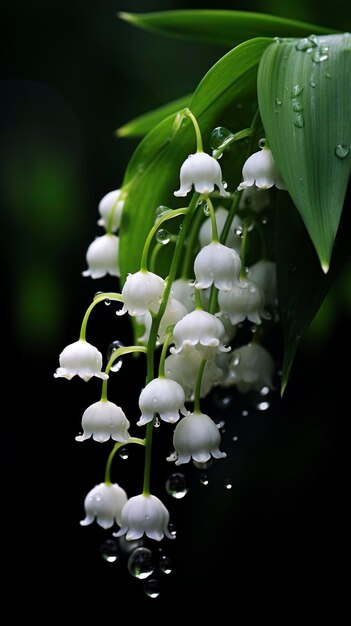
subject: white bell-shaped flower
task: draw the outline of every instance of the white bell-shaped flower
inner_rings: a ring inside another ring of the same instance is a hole
[[[152,272],[145,270],[141,270],[136,273],[127,275],[125,284],[122,289],[123,307],[116,313],[121,316],[127,312],[133,317],[145,315],[149,310],[157,314],[165,287],[165,282],[163,278]]]
[[[261,259],[250,267],[247,273],[247,278],[259,286],[263,292],[266,306],[272,308],[276,307],[277,303],[277,282],[276,263],[266,259]]]
[[[214,191],[215,186],[218,187],[221,196],[227,196],[229,195],[225,188],[222,178],[222,173],[220,165],[217,160],[208,154],[202,151],[189,155],[182,165],[180,171],[180,189],[174,192],[174,195],[178,197],[185,197],[191,190],[193,186],[197,192],[204,194],[208,194]]]
[[[190,279],[182,278],[178,278],[172,282],[172,297],[181,302],[186,308],[188,313],[195,309],[195,290],[194,283]]]
[[[176,381],[163,377],[159,377],[150,381],[141,392],[139,399],[139,407],[141,411],[141,417],[137,423],[138,426],[142,426],[153,420],[155,414],[158,414],[163,421],[170,423],[174,423],[178,421],[180,417],[180,412],[185,415],[187,411],[184,405],[185,399],[185,394],[181,385]]]
[[[254,185],[244,188],[240,198],[238,210],[242,211],[248,209],[255,213],[260,213],[264,209],[268,207],[270,203],[270,195],[269,190],[260,188]]]
[[[121,216],[125,200],[125,194],[120,188],[107,193],[100,201],[98,206],[98,210],[100,214],[100,218],[97,223],[105,229],[115,233],[119,228],[121,220]]]
[[[222,340],[225,334],[225,329],[221,321],[214,315],[201,309],[196,309],[182,318],[175,326],[173,330],[173,339],[174,345],[169,349],[172,354],[194,348],[198,349],[204,358],[213,358],[218,351],[228,351],[231,349],[223,345]]]
[[[242,240],[241,234],[242,230],[242,219],[236,214],[233,219],[225,242],[225,245],[234,249],[239,255],[241,250]],[[198,236],[201,247],[208,245],[212,240],[212,225],[211,218],[209,217],[204,220],[200,228]],[[228,210],[222,207],[215,208],[215,217],[217,228],[219,238],[220,238],[229,213]]]
[[[239,191],[251,186],[256,185],[256,187],[263,189],[269,189],[274,185],[279,189],[287,189],[278,171],[271,150],[264,145],[260,150],[249,157],[244,164],[242,171],[243,180],[238,187]]]
[[[128,500],[126,492],[117,484],[100,483],[93,488],[87,495],[84,502],[86,517],[79,523],[84,527],[94,522],[95,518],[98,525],[105,529],[111,528],[116,523],[121,526],[121,512],[123,507]]]
[[[82,272],[82,276],[96,279],[101,278],[108,274],[114,276],[120,277],[120,272],[118,256],[119,252],[119,237],[112,234],[106,234],[96,238],[89,246],[86,255],[86,259],[89,269]]]
[[[186,400],[194,400],[194,391],[199,371],[203,358],[196,349],[186,351],[168,355],[165,360],[165,373],[167,377],[178,382],[184,390]],[[205,397],[218,382],[222,379],[223,373],[221,369],[216,365],[214,361],[208,360],[205,365],[202,377],[200,393],[200,397]]]
[[[195,461],[201,463],[207,462],[212,456],[217,459],[226,458],[226,453],[220,452],[219,447],[222,438],[220,432],[214,421],[207,415],[200,412],[196,412],[183,417],[176,426],[173,435],[173,444],[177,459],[174,464],[178,465],[189,462],[191,458]]]
[[[253,282],[245,279],[237,282],[230,291],[218,291],[218,305],[220,310],[219,314],[221,318],[223,316],[228,316],[232,324],[237,324],[247,319],[255,324],[261,324],[265,302],[263,293],[259,286]]]
[[[221,382],[221,386],[225,386],[236,385],[240,392],[259,391],[264,387],[268,387],[272,391],[274,388],[273,379],[276,367],[273,358],[267,349],[260,344],[253,342],[235,349],[228,357],[228,368],[225,380]]]
[[[96,347],[81,339],[66,346],[59,356],[60,367],[55,370],[54,377],[57,378],[62,377],[71,380],[76,374],[85,381],[89,380],[94,376],[103,379],[108,379],[108,374],[101,371],[102,367],[102,354]]]
[[[158,332],[157,342],[158,346],[164,342],[169,328],[173,326],[188,313],[187,309],[180,301],[175,298],[171,297],[168,301],[163,315],[160,321]],[[140,342],[147,343],[148,340],[152,322],[152,317],[149,311],[143,316],[139,316],[136,318],[138,322],[144,326],[145,330],[143,335],[139,339]]]
[[[238,279],[241,269],[241,262],[240,257],[234,249],[215,241],[209,242],[209,244],[202,248],[195,258],[194,263],[194,271],[196,280],[195,287],[199,289],[207,289],[213,285],[220,290],[229,291]]]
[[[169,513],[167,509],[160,499],[153,495],[149,494],[140,494],[129,499],[125,504],[121,513],[121,529],[112,535],[119,537],[125,535],[127,541],[133,541],[141,538],[144,534],[148,537],[157,541],[161,541],[165,535],[172,540],[175,536],[168,530],[169,518]]]
[[[89,406],[84,412],[82,418],[82,422],[83,434],[75,437],[76,441],[81,442],[92,437],[95,441],[104,442],[110,439],[120,442],[126,442],[130,437],[128,430],[130,424],[123,410],[114,403],[107,400],[101,400]]]

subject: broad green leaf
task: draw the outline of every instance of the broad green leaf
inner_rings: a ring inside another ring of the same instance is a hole
[[[268,47],[261,60],[258,75],[258,98],[261,117],[272,152],[293,201],[300,213],[318,255],[323,271],[328,271],[333,246],[338,227],[351,169],[351,117],[350,94],[351,70],[351,34],[346,34],[281,41]]]
[[[276,230],[276,258],[279,308],[284,340],[284,358],[282,370],[281,393],[285,390],[288,382],[296,353],[308,327],[319,310],[334,281],[344,266],[351,254],[349,242],[349,236],[351,225],[351,215],[349,210],[345,210],[335,245],[329,272],[325,275],[321,268],[313,246],[298,212],[287,193],[280,192],[275,220]]]
[[[120,232],[120,247],[119,256],[122,285],[128,272],[139,271],[141,255],[145,240],[154,222],[157,206],[164,205],[174,208],[187,205],[191,198],[182,198],[182,205],[174,196],[174,191],[179,188],[179,173],[181,165],[188,155],[196,150],[194,129],[190,120],[186,117],[181,124],[177,126],[177,115],[171,115],[156,126],[139,144],[131,158],[126,170],[123,185],[128,191],[123,211]],[[202,132],[205,150],[211,152],[208,142],[212,129],[222,124],[236,132],[250,125],[257,106],[257,94],[256,87],[258,63],[266,47],[272,42],[272,38],[258,38],[243,43],[225,55],[212,67],[199,84],[189,104],[189,108],[196,117]],[[230,189],[235,189],[240,181],[242,161],[242,149],[236,159],[231,158],[225,173],[226,157],[222,156],[221,165]],[[161,255],[157,270],[160,275],[165,275],[167,271],[166,261],[161,262],[165,256]]]
[[[325,34],[338,31],[332,29],[299,21],[262,13],[228,10],[216,10],[191,9],[142,13],[134,13],[122,12],[117,15],[131,24],[150,31],[165,35],[224,45],[230,48],[249,39],[259,37],[304,37],[312,34]]]
[[[150,111],[147,112],[128,122],[116,130],[117,137],[143,137],[159,123],[172,114],[177,112],[183,108],[187,107],[192,97],[192,94],[188,94],[184,96]]]

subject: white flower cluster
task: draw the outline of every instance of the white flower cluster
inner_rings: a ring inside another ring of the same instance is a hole
[[[222,179],[221,167],[216,159],[200,150],[189,156],[180,169],[180,189],[174,192],[175,197],[185,197],[192,189],[201,196],[196,211],[202,211],[201,201],[207,208],[197,226],[197,247],[194,251],[192,276],[185,277],[179,272],[165,278],[143,266],[137,272],[128,274],[118,298],[123,306],[116,312],[119,316],[127,314],[145,328],[137,346],[148,354],[163,345],[158,374],[148,379],[138,398],[139,419],[134,423],[138,427],[152,428],[156,420],[174,426],[172,442],[174,449],[168,460],[178,466],[189,462],[202,463],[227,457],[221,449],[221,433],[215,420],[200,408],[200,402],[217,386],[235,386],[239,392],[260,391],[263,387],[274,388],[275,363],[267,349],[254,337],[242,345],[237,341],[242,325],[254,331],[266,319],[270,319],[266,312],[277,309],[275,262],[259,256],[248,267],[244,258],[246,241],[249,234],[245,220],[245,210],[256,216],[267,204],[267,189],[274,184],[283,189],[270,152],[266,147],[245,162],[242,181],[238,189],[243,192],[239,207],[240,215],[223,206],[223,200],[215,207],[209,195],[218,188],[220,198],[232,199]],[[133,443],[150,446],[148,435],[144,440],[130,436],[131,424],[121,407],[107,399],[107,384],[109,380],[109,366],[103,371],[102,353],[85,339],[85,323],[78,341],[69,345],[61,352],[55,377],[70,379],[76,375],[88,382],[93,376],[102,379],[103,389],[101,399],[84,410],[81,423],[83,432],[75,438],[79,443],[91,438],[97,442],[115,441],[115,451],[122,445]],[[104,482],[96,485],[87,495],[84,502],[86,516],[80,523],[85,526],[95,521],[106,530],[116,524],[121,528],[114,534],[133,541],[145,536],[160,541],[163,537],[174,538],[168,529],[169,513],[165,505],[144,486],[141,494],[129,497],[119,484],[113,483],[108,475]],[[118,245],[118,232],[126,194],[122,188],[105,195],[99,204],[100,219],[97,224],[107,231],[89,246],[87,257],[88,269],[82,275],[97,279],[109,274],[119,278]],[[157,320],[157,334],[151,332]],[[150,346],[150,337],[154,337],[154,345]]]

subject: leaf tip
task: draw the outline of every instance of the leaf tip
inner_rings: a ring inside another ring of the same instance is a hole
[[[321,261],[321,265],[322,271],[325,273],[323,274],[327,274],[329,270],[329,262]]]
[[[119,138],[122,138],[128,136],[129,132],[129,128],[128,125],[125,125],[121,127],[116,129],[114,132],[115,136]]]
[[[117,17],[121,19],[130,23],[132,23],[136,21],[136,19],[135,15],[132,14],[127,12],[121,11],[117,13]]]

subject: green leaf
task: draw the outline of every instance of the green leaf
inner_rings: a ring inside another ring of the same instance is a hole
[[[288,40],[275,43],[268,47],[261,60],[258,75],[258,96],[260,112],[265,132],[275,160],[291,196],[300,213],[318,255],[323,271],[328,271],[330,260],[351,170],[351,118],[350,95],[351,69],[351,34],[342,34],[298,40]]]
[[[131,120],[116,130],[117,137],[143,137],[159,123],[172,114],[188,106],[189,103],[192,97],[192,94],[188,94],[175,100],[143,114]]]
[[[174,208],[188,204],[189,199],[182,199],[183,205],[179,205],[179,200],[174,197],[174,192],[179,186],[179,173],[181,165],[188,155],[196,150],[195,135],[191,121],[186,117],[179,126],[177,115],[171,115],[160,123],[140,142],[128,164],[123,182],[127,195],[121,219],[119,257],[122,285],[128,272],[138,272],[144,242],[154,222],[157,206],[164,205]],[[231,130],[238,131],[250,125],[257,106],[257,96],[256,85],[259,60],[267,46],[272,42],[272,38],[258,38],[243,43],[225,55],[212,67],[199,84],[189,104],[189,108],[196,117],[200,127],[204,141],[204,149],[210,152],[208,142],[212,130],[219,125],[228,126]],[[231,179],[236,188],[241,176],[242,150],[236,160],[231,157],[225,179],[230,187]],[[167,275],[167,249],[165,255],[161,255],[156,270],[161,275]],[[226,165],[224,155],[221,161],[223,173]]]
[[[278,293],[279,308],[284,340],[284,355],[281,384],[282,395],[289,380],[295,356],[301,341],[307,329],[319,310],[334,281],[350,257],[351,253],[349,242],[349,235],[351,227],[351,216],[350,211],[345,211],[335,244],[329,272],[325,275],[321,268],[313,246],[298,212],[288,195],[283,192],[279,192],[279,199],[275,218],[276,236],[276,258]]]
[[[143,13],[136,14],[125,12],[117,14],[120,18],[136,26],[159,34],[224,45],[230,48],[249,39],[259,37],[303,37],[312,34],[325,34],[338,31],[337,30],[273,15],[251,12],[228,10],[213,10],[192,9],[188,10],[178,10]]]

